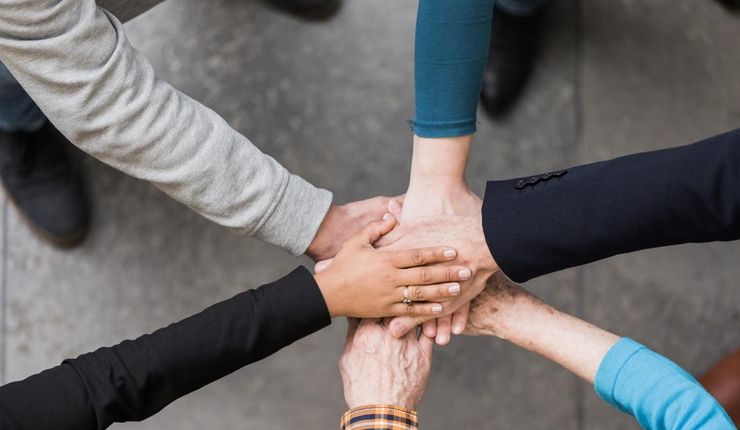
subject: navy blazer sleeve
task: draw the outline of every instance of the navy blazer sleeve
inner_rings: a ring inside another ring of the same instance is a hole
[[[247,365],[270,355],[282,348],[330,324],[331,320],[321,293],[309,272],[301,267],[276,282],[243,293],[211,307],[200,313],[148,335],[89,353],[21,381],[0,387],[0,428],[7,430],[66,429],[105,429],[115,422],[138,421],[151,416],[175,400]]]
[[[522,179],[488,182],[483,207],[483,226],[489,249],[502,271],[514,281],[521,282],[542,275],[624,253],[651,248],[686,243],[735,240],[740,238],[740,128],[691,145],[637,154]]]

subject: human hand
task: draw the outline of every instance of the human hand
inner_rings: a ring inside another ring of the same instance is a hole
[[[453,247],[441,246],[400,250],[377,250],[372,245],[379,237],[391,231],[396,224],[396,218],[388,213],[383,220],[371,223],[350,239],[326,268],[314,277],[322,293],[331,316],[376,317],[407,315],[417,316],[424,315],[431,316],[441,314],[461,291],[460,281],[468,280],[472,274],[469,268],[458,265],[434,265],[438,263],[451,263],[457,257],[457,252]],[[404,305],[404,292],[406,288],[413,303]]]
[[[396,208],[403,203],[403,196],[391,197],[377,197],[349,203],[342,205],[332,205],[327,213],[314,238],[306,251],[307,255],[315,261],[323,260],[334,257],[341,247],[343,243],[372,221],[381,219],[388,210],[389,204]]]
[[[349,319],[349,325],[343,354],[339,362],[340,370],[343,382],[345,399],[350,409],[365,405],[378,404],[399,406],[411,410],[416,409],[426,389],[431,368],[434,341],[426,336],[418,336],[415,330],[398,339],[389,333],[388,320],[368,319],[361,322],[356,319]]]
[[[462,283],[462,291],[441,315],[446,315],[464,306],[482,291],[488,278],[499,269],[490,253],[483,234],[481,214],[473,216],[444,216],[423,218],[403,224],[381,238],[377,243],[384,250],[402,249],[415,246],[431,246],[443,243],[456,249],[458,257],[455,261],[470,269],[473,275],[467,282]],[[392,333],[400,337],[421,323],[434,318],[429,316],[403,316],[393,320],[390,325]],[[457,334],[461,334],[465,327],[465,319],[456,320],[452,331]],[[445,335],[438,328],[437,333],[429,333],[425,325],[425,335],[438,338]],[[449,341],[449,332],[444,340]]]
[[[482,203],[479,197],[471,191],[464,179],[465,171],[473,136],[431,139],[415,136],[410,179],[402,212],[399,205],[394,202],[389,203],[389,211],[397,208],[402,225],[417,219],[440,215],[469,216],[480,214]],[[460,334],[464,328],[467,318],[468,304],[462,301],[451,316],[446,316],[435,319],[427,319],[423,324],[425,335],[436,338],[437,344],[444,345],[450,341],[451,333]],[[403,318],[403,324],[409,325],[409,318]]]

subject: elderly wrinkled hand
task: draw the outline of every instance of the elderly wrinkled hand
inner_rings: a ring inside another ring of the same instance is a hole
[[[400,338],[391,335],[387,320],[373,319],[359,320],[350,318],[344,351],[339,363],[347,405],[351,409],[367,405],[395,405],[411,410],[416,409],[426,389],[431,368],[434,341],[426,336],[419,336],[415,330]]]

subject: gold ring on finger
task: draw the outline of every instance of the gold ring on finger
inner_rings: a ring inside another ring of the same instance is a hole
[[[412,301],[409,294],[409,290],[408,286],[405,286],[403,289],[403,304],[408,305],[412,304]]]

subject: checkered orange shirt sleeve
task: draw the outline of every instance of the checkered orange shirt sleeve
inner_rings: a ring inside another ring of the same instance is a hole
[[[416,411],[409,410],[398,406],[384,405],[368,405],[355,408],[348,411],[342,416],[340,424],[341,430],[409,430],[418,429],[418,421]]]

